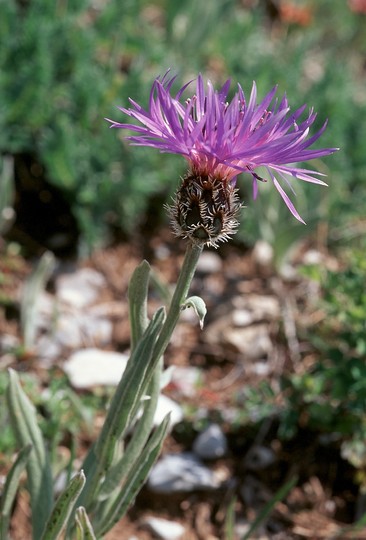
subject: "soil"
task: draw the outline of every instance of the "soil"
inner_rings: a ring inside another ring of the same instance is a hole
[[[339,442],[329,437],[326,442],[320,433],[311,431],[306,424],[306,418],[300,419],[298,430],[290,440],[280,440],[278,433],[278,419],[274,414],[258,422],[251,422],[237,414],[232,423],[223,418],[222,411],[238,406],[238,397],[244,389],[258,389],[264,381],[277,391],[274,400],[279,405],[284,398],[278,381],[286,373],[303,372],[314,362],[314,353],[308,343],[300,338],[297,330],[315,324],[319,315],[314,309],[314,294],[305,280],[280,278],[271,267],[260,265],[254,251],[231,242],[214,251],[222,260],[222,268],[214,272],[197,272],[191,292],[202,296],[207,303],[208,313],[204,329],[200,330],[199,325],[183,319],[176,331],[165,357],[165,365],[196,366],[203,370],[204,382],[192,397],[183,399],[172,385],[165,390],[166,394],[177,400],[189,411],[184,422],[176,426],[164,445],[163,453],[189,450],[200,426],[193,411],[204,410],[207,419],[220,422],[229,442],[229,451],[226,457],[206,463],[225,480],[219,490],[158,496],[144,487],[126,517],[107,534],[106,540],[150,539],[155,538],[144,524],[145,516],[156,516],[180,522],[185,528],[184,540],[204,540],[225,539],[225,520],[228,507],[233,500],[237,522],[251,523],[265,504],[286,482],[296,477],[297,481],[286,498],[278,503],[253,538],[280,540],[297,539],[366,538],[365,531],[351,532],[347,528],[358,516],[359,492],[354,469],[341,458]],[[126,305],[128,280],[134,268],[145,256],[166,283],[174,283],[184,255],[184,242],[173,239],[170,230],[163,229],[157,234],[139,236],[132,242],[119,241],[77,264],[95,268],[105,276],[107,285],[101,296],[115,306],[119,304],[125,307],[111,314],[114,326],[114,337],[109,349],[123,351],[128,347],[129,335]],[[232,299],[239,294],[274,295],[279,298],[282,309],[280,321],[270,321],[270,335],[273,347],[271,354],[264,358],[265,374],[255,368],[257,363],[233,348],[210,343],[207,334],[217,317],[230,312]],[[2,247],[1,272],[5,277],[0,314],[0,333],[20,337],[18,291],[33,265],[19,254],[10,254],[4,243]],[[26,492],[21,490],[14,509],[12,533],[13,540],[29,539],[29,506]],[[267,466],[249,466],[246,457],[258,445],[270,449],[276,459]],[[38,371],[37,359],[17,356],[10,363],[11,367],[23,371]],[[153,294],[150,301],[150,309],[156,308],[161,301]],[[311,245],[303,245],[298,252],[299,259]]]

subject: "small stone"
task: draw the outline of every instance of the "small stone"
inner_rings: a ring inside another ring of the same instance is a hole
[[[242,518],[243,519],[239,519],[235,522],[234,529],[237,538],[243,538],[245,534],[247,534],[252,524],[249,521]]]
[[[197,389],[202,380],[202,372],[199,368],[193,367],[183,367],[175,366],[172,371],[171,378],[171,383],[176,390],[183,396],[188,397],[192,397],[196,395]]]
[[[52,337],[63,346],[72,349],[77,349],[85,345],[106,346],[112,341],[113,325],[111,321],[105,318],[95,316],[77,311],[70,312],[68,311],[61,311],[56,321]]]
[[[238,309],[233,312],[232,317],[233,324],[238,327],[247,326],[251,324],[254,320],[254,318],[252,312],[246,309]]]
[[[179,454],[167,454],[153,467],[148,480],[148,485],[151,490],[156,493],[161,493],[188,492],[196,490],[211,489],[218,487],[219,483],[212,471],[201,463],[201,461],[192,453],[186,452]]]
[[[308,265],[319,265],[323,263],[324,263],[324,255],[320,252],[319,251],[314,249],[309,249],[303,256],[303,264]]]
[[[203,273],[208,273],[206,274],[217,272],[221,272],[223,267],[223,262],[220,256],[216,253],[212,251],[203,251],[199,259],[197,266],[197,271]]]
[[[267,376],[272,372],[273,368],[273,367],[270,362],[264,361],[256,361],[251,364],[250,368],[250,372],[258,376],[263,377]]]
[[[242,328],[226,328],[222,336],[223,342],[232,347],[242,354],[252,359],[261,358],[268,355],[272,350],[272,343],[269,335],[268,324],[259,324]]]
[[[55,341],[59,342],[62,346],[71,349],[77,349],[83,346],[84,341],[79,322],[80,317],[77,316],[70,313],[66,313],[60,312],[60,313],[57,319],[53,336]]]
[[[165,260],[169,257],[171,253],[169,247],[163,244],[160,244],[155,247],[154,252],[155,257],[160,260]]]
[[[179,404],[168,397],[162,394],[161,394],[158,399],[157,407],[155,412],[154,419],[154,425],[157,426],[161,424],[166,415],[170,413],[170,428],[183,420],[184,416],[182,407]]]
[[[61,354],[61,346],[59,342],[52,337],[47,335],[43,335],[37,340],[36,347],[36,353],[38,357],[42,359],[53,360],[57,359]]]
[[[3,354],[11,352],[15,350],[19,347],[20,347],[21,343],[18,337],[15,336],[10,334],[4,334],[0,336],[0,353]]]
[[[105,318],[92,316],[93,315],[84,315],[80,320],[80,325],[84,340],[87,344],[89,342],[101,346],[105,346],[109,344],[112,339],[113,329],[113,325],[111,321]]]
[[[275,462],[276,458],[274,451],[270,448],[260,445],[256,445],[250,449],[245,459],[245,463],[247,468],[253,470],[260,470],[265,468],[271,465]]]
[[[64,364],[63,368],[69,378],[72,385],[76,388],[83,389],[103,385],[111,385],[116,386],[119,382],[124,371],[129,357],[125,354],[97,349],[86,349],[80,350],[72,354]]]
[[[98,272],[90,268],[82,268],[70,274],[63,274],[59,276],[56,281],[56,292],[58,300],[80,309],[90,305],[97,299],[100,290],[105,284],[104,276]]]
[[[273,247],[267,242],[263,240],[258,240],[255,245],[253,251],[253,256],[255,260],[259,265],[264,266],[268,266],[272,263],[274,254]]]
[[[193,444],[193,450],[196,455],[203,459],[215,459],[224,456],[227,452],[228,447],[227,440],[219,425],[217,424],[212,424],[197,436]]]
[[[288,263],[284,263],[279,269],[279,274],[281,278],[285,281],[297,281],[299,277],[298,273],[296,269],[292,264]]]
[[[253,321],[270,320],[277,320],[280,315],[280,306],[278,298],[272,295],[246,294],[237,296],[233,300],[234,309],[241,311],[243,310],[248,311],[252,314]]]
[[[146,517],[144,520],[143,525],[147,526],[157,537],[163,540],[177,540],[181,539],[185,531],[184,526],[179,523],[164,519],[160,518],[152,517]]]

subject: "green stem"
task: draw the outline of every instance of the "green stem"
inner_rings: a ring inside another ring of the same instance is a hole
[[[154,349],[153,356],[153,360],[156,364],[162,355],[163,355],[170,341],[171,337],[180,315],[182,307],[186,299],[196,268],[198,261],[203,249],[204,245],[198,245],[189,243],[186,252],[184,261],[171,302],[167,316]]]

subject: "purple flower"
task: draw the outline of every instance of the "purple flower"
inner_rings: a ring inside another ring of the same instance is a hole
[[[335,148],[311,149],[313,145],[325,130],[326,122],[318,132],[309,137],[309,131],[317,116],[310,108],[306,117],[301,119],[306,108],[305,104],[291,114],[286,95],[279,101],[275,98],[276,86],[257,105],[257,90],[254,82],[248,101],[239,83],[237,92],[231,100],[227,101],[230,84],[230,79],[217,91],[209,80],[206,89],[201,75],[197,78],[195,95],[183,101],[182,96],[190,83],[184,85],[174,97],[170,92],[175,77],[169,78],[167,73],[162,77],[155,80],[151,88],[148,110],[144,110],[138,103],[130,99],[133,108],[119,108],[122,112],[139,121],[141,125],[121,123],[110,120],[112,127],[130,129],[138,134],[127,138],[135,145],[155,147],[162,152],[180,154],[186,158],[189,164],[191,177],[209,177],[234,186],[238,175],[243,172],[251,174],[253,184],[253,197],[257,196],[259,180],[266,181],[255,172],[258,167],[263,167],[289,209],[296,219],[304,223],[283,187],[281,181],[293,192],[289,177],[318,184],[327,185],[318,177],[324,175],[316,171],[298,167],[298,163],[328,155],[339,149]]]

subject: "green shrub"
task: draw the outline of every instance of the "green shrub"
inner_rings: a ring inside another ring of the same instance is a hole
[[[297,205],[310,225],[324,219],[337,226],[363,210],[365,167],[363,145],[366,123],[359,121],[364,112],[362,63],[365,44],[365,19],[351,12],[346,3],[337,3],[324,0],[312,5],[313,15],[311,22],[305,27],[287,22],[278,16],[269,16],[262,2],[256,8],[247,8],[233,0],[199,3],[194,0],[175,2],[146,0],[119,2],[112,0],[99,7],[89,0],[58,2],[0,0],[2,46],[0,50],[0,154],[30,155],[41,164],[46,179],[63,191],[82,232],[82,240],[91,247],[103,239],[111,226],[130,232],[145,219],[144,213],[153,194],[173,192],[185,168],[182,160],[172,156],[161,156],[143,149],[134,151],[109,131],[103,117],[124,118],[116,109],[116,105],[127,105],[129,95],[148,100],[148,90],[153,79],[170,67],[178,74],[180,84],[195,77],[199,71],[219,85],[228,77],[240,83],[248,93],[253,79],[257,80],[259,96],[263,96],[274,84],[279,83],[279,93],[287,92],[293,109],[306,102],[319,112],[319,126],[329,116],[331,124],[322,139],[323,146],[340,146],[342,150],[331,160],[313,164],[329,176],[330,188],[320,191],[309,186],[299,188]],[[283,217],[281,206],[277,209],[277,194],[269,185],[260,186],[260,203],[251,201],[250,177],[240,182],[243,198],[248,207],[243,213],[242,238],[247,244],[269,234],[259,226],[265,215],[272,211],[272,237],[276,239],[285,233],[285,243],[293,243],[284,230],[292,227],[295,237],[305,234],[303,228],[295,227],[291,216]],[[162,217],[162,204],[153,210]]]
[[[366,278],[366,263],[363,251],[353,251],[349,257],[347,265],[342,271],[329,271],[324,279],[322,307],[324,314],[323,321],[307,333],[317,353],[317,360],[310,372],[288,376],[283,379],[283,389],[288,400],[282,414],[280,432],[281,436],[288,437],[292,436],[301,422],[311,429],[337,436],[343,444],[343,454],[355,465],[360,467],[366,464],[366,366],[365,362],[366,352],[366,296],[364,289]],[[365,461],[359,458],[360,454],[365,455]]]

